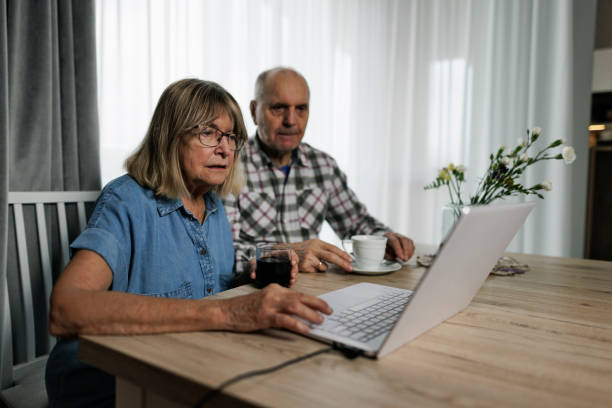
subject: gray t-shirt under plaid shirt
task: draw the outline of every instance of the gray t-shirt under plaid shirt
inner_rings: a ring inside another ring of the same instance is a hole
[[[246,183],[237,199],[232,194],[224,200],[227,216],[231,225],[236,253],[236,273],[240,273],[244,270],[247,260],[255,256],[255,243],[260,242],[299,242],[317,238],[323,223],[326,219],[338,236],[344,239],[357,234],[374,234],[391,230],[368,214],[366,208],[347,185],[346,176],[339,168],[335,160],[327,154],[303,142],[293,153],[288,176],[276,165],[271,161],[263,150],[257,137],[251,137],[241,152],[240,157],[246,176]]]

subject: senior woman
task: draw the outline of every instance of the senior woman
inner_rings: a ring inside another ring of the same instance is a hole
[[[51,407],[114,405],[114,377],[78,361],[76,337],[81,334],[128,334],[207,330],[251,331],[271,327],[280,327],[303,333],[309,328],[295,316],[314,323],[322,323],[320,312],[330,314],[330,307],[320,299],[275,285],[249,295],[220,300],[210,300],[205,297],[229,288],[233,277],[234,255],[231,232],[220,197],[240,187],[240,172],[233,163],[247,136],[239,106],[231,95],[216,83],[186,78],[171,84],[161,96],[142,144],[126,162],[127,174],[110,182],[103,190],[85,230],[71,245],[73,256],[55,284],[51,297],[50,332],[60,338],[47,362],[46,383]],[[297,274],[297,263],[294,255],[292,270],[293,281]]]

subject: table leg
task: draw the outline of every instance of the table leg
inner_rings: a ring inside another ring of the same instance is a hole
[[[152,392],[121,378],[117,377],[116,380],[116,408],[184,408],[189,406],[171,401],[156,393]]]

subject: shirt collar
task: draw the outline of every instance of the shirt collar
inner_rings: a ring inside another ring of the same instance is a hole
[[[209,215],[216,212],[218,208],[217,203],[217,197],[215,191],[210,191],[204,195],[205,202],[206,206],[206,211]]]
[[[179,209],[184,206],[181,198],[171,199],[164,197],[157,197],[157,207],[159,215],[163,217]],[[215,213],[218,209],[216,193],[213,191],[209,191],[208,193],[204,194],[204,198],[206,207],[206,213],[209,214]]]
[[[256,169],[265,165],[266,166],[279,167],[274,163],[272,162],[267,154],[264,150],[260,139],[257,132],[253,138],[252,137],[253,143],[250,144],[251,150],[251,159]],[[306,154],[305,148],[301,142],[298,147],[292,151],[292,157],[289,166],[311,167],[311,163]]]

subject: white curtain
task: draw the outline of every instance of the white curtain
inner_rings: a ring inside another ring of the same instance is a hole
[[[472,187],[488,166],[488,155],[502,144],[513,147],[528,127],[542,126],[544,142],[561,137],[576,148],[578,159],[569,167],[560,161],[538,163],[527,170],[525,184],[552,180],[553,190],[547,193],[511,246],[512,251],[582,257],[586,193],[587,139],[596,0],[533,0],[329,0],[137,1],[97,0],[97,17],[102,174],[104,183],[123,173],[122,162],[142,138],[159,95],[170,82],[190,76],[216,81],[228,89],[241,104],[249,132],[255,131],[247,109],[258,72],[276,65],[292,66],[304,74],[311,88],[311,113],[305,141],[333,155],[347,174],[352,187],[374,216],[420,243],[437,243],[440,238],[441,208],[449,199],[446,191],[423,191],[423,187],[434,179],[438,169],[450,162],[466,165]],[[335,241],[327,229],[322,238]]]

